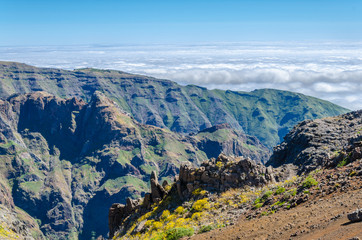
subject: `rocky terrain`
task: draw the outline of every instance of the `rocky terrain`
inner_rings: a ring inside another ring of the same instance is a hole
[[[99,92],[94,93],[89,103],[76,98],[61,99],[44,92],[38,92],[22,95],[13,95],[4,101],[0,101],[0,168],[1,174],[0,203],[9,206],[21,208],[37,220],[35,225],[40,228],[47,237],[55,239],[89,239],[93,235],[106,235],[108,230],[107,212],[112,203],[128,197],[139,197],[149,190],[147,183],[152,171],[156,171],[162,180],[171,181],[178,171],[180,165],[186,162],[196,166],[210,157],[218,156],[221,152],[253,158],[257,162],[265,162],[270,155],[269,150],[255,138],[233,129],[227,124],[216,126],[188,136],[181,135],[168,130],[138,123],[115,103]]]
[[[321,119],[304,121],[294,127],[292,131],[285,135],[284,142],[275,148],[273,154],[267,164],[271,166],[277,167],[287,163],[299,166],[300,172],[313,170],[322,166],[336,166],[339,164],[347,164],[352,157],[354,159],[362,157],[361,149],[362,145],[362,111],[355,111],[336,117],[332,117]]]
[[[173,186],[163,187],[157,200],[145,205],[146,199],[138,200],[139,204],[113,205],[110,211],[110,233],[117,239],[177,239],[188,236],[192,239],[348,239],[362,237],[360,210],[353,212],[361,206],[362,172],[362,134],[358,131],[362,126],[361,110],[343,115],[319,120],[301,122],[285,138],[285,142],[276,147],[268,166],[258,165],[245,158],[231,158],[223,155],[205,162],[198,168],[182,166]],[[154,187],[150,194],[151,199],[160,188]],[[117,216],[117,209],[129,209]],[[340,150],[332,155],[335,149]]]
[[[0,62],[0,96],[4,99],[15,93],[25,93],[37,91],[45,91],[53,95],[63,98],[76,97],[88,102],[95,91],[100,91],[115,102],[139,122],[164,128],[181,133],[193,133],[220,124],[228,123],[234,129],[242,131],[249,135],[255,136],[265,145],[270,148],[277,145],[295,124],[306,119],[313,119],[339,115],[348,111],[348,110],[326,101],[296,93],[269,89],[257,90],[250,92],[211,90],[193,85],[183,86],[171,81],[110,70],[86,69],[77,69],[73,71],[45,68],[38,68],[19,63],[9,62]]]

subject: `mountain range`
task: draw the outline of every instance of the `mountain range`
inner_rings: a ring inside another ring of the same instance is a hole
[[[20,63],[8,62],[0,62],[0,97],[5,98],[15,93],[26,93],[34,91],[44,91],[62,98],[76,97],[85,101],[89,101],[95,91],[101,91],[106,96],[117,103],[123,110],[131,114],[138,122],[169,129],[174,132],[185,133],[193,133],[220,124],[228,123],[232,128],[243,131],[249,135],[255,136],[270,149],[280,143],[287,132],[297,123],[306,119],[312,119],[338,115],[349,111],[344,108],[323,100],[301,94],[271,89],[263,89],[250,92],[216,90],[209,90],[205,88],[193,85],[183,86],[171,81],[117,71],[93,69],[78,69],[71,71],[47,68],[38,68]]]
[[[171,81],[110,70],[87,69],[67,70],[34,67],[15,62],[0,62],[0,158],[0,203],[5,212],[12,212],[14,217],[6,226],[15,226],[17,222],[23,224],[21,235],[38,239],[89,239],[94,235],[106,235],[108,231],[107,215],[109,207],[115,202],[125,203],[127,197],[137,198],[143,196],[150,186],[148,180],[152,172],[157,172],[161,180],[171,183],[178,172],[181,164],[188,163],[198,166],[208,159],[217,157],[222,153],[233,156],[242,156],[258,163],[266,163],[270,156],[272,147],[276,146],[291,128],[302,120],[332,116],[347,112],[348,110],[326,101],[296,93],[270,89],[256,90],[252,92],[213,90],[191,85],[183,86]]]

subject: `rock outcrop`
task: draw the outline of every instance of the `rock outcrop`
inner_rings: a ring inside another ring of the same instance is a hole
[[[216,159],[214,158],[203,162],[200,167],[192,167],[187,164],[181,165],[179,175],[175,177],[175,181],[173,185],[169,187],[170,191],[168,192],[162,187],[169,185],[165,181],[161,186],[158,182],[156,173],[152,172],[150,180],[151,188],[151,193],[146,193],[144,199],[133,200],[127,199],[126,205],[116,203],[112,205],[109,211],[109,235],[111,239],[117,231],[122,235],[129,227],[133,220],[150,210],[152,205],[159,202],[169,196],[176,194],[179,201],[186,201],[191,198],[195,190],[205,190],[212,192],[220,193],[232,188],[260,187],[286,179],[295,173],[295,169],[289,165],[276,169],[256,163],[249,158],[239,157],[232,157],[221,154]],[[138,228],[143,229],[140,225]]]
[[[176,178],[176,184],[180,197],[183,199],[191,194],[195,189],[200,188],[215,191],[224,191],[231,188],[238,188],[248,186],[262,186],[275,181],[274,171],[272,167],[266,167],[263,165],[256,163],[250,159],[242,157],[234,158],[221,154],[217,159],[213,158],[208,161],[204,161],[199,168],[190,167],[190,166],[186,164],[181,166],[179,175]]]
[[[357,222],[362,221],[362,209],[357,209],[357,210],[347,215],[348,219],[352,222]]]
[[[151,193],[146,193],[143,199],[137,199],[133,200],[128,197],[125,205],[117,203],[113,204],[109,210],[109,238],[113,237],[116,231],[122,231],[122,225],[127,219],[129,217],[137,211],[145,211],[149,209],[153,203],[157,203],[163,199],[167,195],[167,191],[158,182],[157,173],[153,171],[150,178],[151,189]]]
[[[299,167],[299,172],[308,172],[320,167],[327,166],[332,167],[344,162],[345,165],[348,161],[362,157],[361,145],[362,135],[361,131],[362,127],[362,111],[357,111],[338,116],[315,120],[309,120],[302,122],[293,128],[293,130],[285,136],[283,143],[276,147],[266,166],[278,167],[284,164],[293,164]]]

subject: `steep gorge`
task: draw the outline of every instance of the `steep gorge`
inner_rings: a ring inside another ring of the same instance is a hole
[[[99,92],[94,93],[89,103],[74,98],[68,99],[61,99],[44,92],[38,92],[22,95],[14,95],[0,103],[0,127],[1,175],[5,176],[1,190],[5,193],[0,200],[1,205],[11,202],[39,221],[41,229],[47,237],[58,239],[89,239],[92,233],[106,235],[108,229],[107,222],[107,210],[112,203],[128,197],[140,197],[148,190],[147,182],[152,171],[157,171],[161,178],[169,181],[178,171],[180,164],[186,162],[198,165],[209,157],[217,156],[222,152],[234,155],[242,155],[250,157],[259,162],[265,162],[270,154],[268,149],[255,138],[233,129],[227,124],[217,126],[189,136],[180,135],[165,129],[138,123],[115,103]]]

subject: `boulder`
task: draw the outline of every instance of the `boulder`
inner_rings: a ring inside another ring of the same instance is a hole
[[[357,222],[362,221],[362,207],[361,209],[357,209],[357,210],[347,215],[348,219],[352,222]]]

